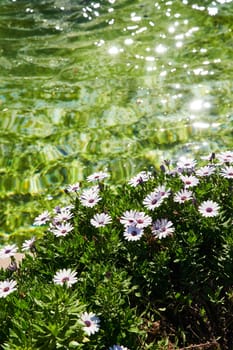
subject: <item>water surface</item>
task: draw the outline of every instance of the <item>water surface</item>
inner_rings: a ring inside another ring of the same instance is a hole
[[[143,169],[158,166],[163,159],[178,157],[185,154],[201,154],[222,149],[231,149],[233,145],[232,131],[233,119],[232,110],[233,2],[229,0],[203,1],[179,0],[169,1],[135,0],[104,0],[100,1],[54,0],[31,1],[19,0],[2,0],[0,11],[0,183],[1,206],[0,211],[1,237],[9,234],[30,235],[34,229],[29,226],[35,215],[46,207],[51,207],[50,196],[60,197],[59,188],[79,180],[97,170],[110,170],[114,181],[121,181]]]

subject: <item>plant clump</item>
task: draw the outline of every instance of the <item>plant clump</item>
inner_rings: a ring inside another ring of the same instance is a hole
[[[34,218],[34,226],[44,226],[44,234],[42,238],[33,237],[23,242],[20,248],[10,243],[0,249],[0,258],[11,257],[11,263],[7,269],[0,269],[0,340],[0,349],[7,350],[98,349],[123,350],[170,349],[231,349],[233,338],[233,236],[232,228],[233,196],[232,172],[233,151],[226,151],[204,157],[198,161],[190,158],[182,158],[175,164],[166,160],[159,170],[153,172],[144,170],[121,185],[111,185],[110,174],[103,171],[92,174],[82,183],[69,184],[64,190],[67,195],[67,201],[64,206],[57,206],[50,212],[46,210]],[[19,249],[26,255],[18,266],[14,256]]]

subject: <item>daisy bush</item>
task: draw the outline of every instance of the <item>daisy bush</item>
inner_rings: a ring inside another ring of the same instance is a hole
[[[112,184],[111,174],[103,171],[90,175],[81,183],[68,184],[64,190],[66,203],[51,210],[45,210],[32,220],[32,225],[43,227],[44,233],[41,238],[34,236],[17,246],[13,241],[0,248],[0,259],[6,258],[10,260],[9,267],[0,273],[0,328],[1,349],[7,350],[22,349],[87,349],[132,350],[189,348],[193,344],[203,348],[230,349],[233,342],[233,182],[233,151],[227,151],[197,159],[183,157],[176,162],[164,161],[159,170],[149,171],[144,169],[121,184]],[[20,265],[16,263],[15,256],[19,252],[26,254]]]

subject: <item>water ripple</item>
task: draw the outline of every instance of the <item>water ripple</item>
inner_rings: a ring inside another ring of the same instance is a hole
[[[159,165],[162,159],[193,152],[197,154],[232,147],[232,1],[226,0],[209,1],[208,6],[199,0],[192,4],[188,1],[146,1],[104,0],[95,2],[70,0],[14,1],[3,0],[1,5],[0,22],[0,75],[1,79],[0,94],[0,196],[2,201],[1,218],[2,236],[19,227],[24,227],[42,207],[42,202],[49,207],[49,201],[43,202],[43,196],[52,195],[54,199],[60,197],[60,187],[81,180],[95,170],[108,169],[113,172],[113,181],[123,181],[142,169],[152,168]]]

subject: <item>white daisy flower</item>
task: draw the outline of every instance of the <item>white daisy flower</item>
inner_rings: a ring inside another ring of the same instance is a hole
[[[49,220],[50,222],[50,215],[48,211],[47,210],[45,211],[35,218],[34,221],[33,225],[38,226],[40,226],[46,224]]]
[[[87,181],[90,182],[103,180],[105,178],[109,177],[109,174],[105,172],[100,171],[100,172],[93,173],[93,174],[87,177]]]
[[[177,163],[177,168],[186,169],[190,169],[194,168],[196,164],[196,160],[189,158],[181,157]]]
[[[24,241],[22,245],[22,251],[28,251],[33,249],[35,241],[36,241],[36,238],[34,237],[30,238],[32,239],[26,240]]]
[[[80,317],[81,321],[83,325],[83,329],[85,333],[89,336],[99,331],[100,326],[99,325],[100,321],[99,317],[95,315],[95,314],[91,312],[91,313],[84,312]]]
[[[13,280],[7,280],[3,281],[0,281],[0,298],[4,298],[8,295],[16,290],[17,282]]]
[[[68,221],[73,217],[73,213],[69,212],[71,211],[65,208],[61,208],[60,212],[54,217],[54,221],[57,223],[67,222]]]
[[[148,181],[148,180],[153,177],[152,176],[151,172],[149,172],[143,171],[139,173],[135,176],[131,178],[128,182],[132,187],[135,187],[143,183]]]
[[[167,219],[158,219],[153,225],[152,232],[154,236],[160,239],[164,238],[168,236],[172,235],[175,230],[174,226],[173,228],[173,223]]]
[[[225,178],[229,179],[233,179],[233,166],[225,166],[225,168],[222,168],[220,172],[220,175]]]
[[[112,221],[111,217],[108,214],[104,213],[100,213],[102,214],[98,214],[94,215],[94,216],[90,221],[92,225],[98,228],[99,227],[103,227],[108,224],[112,222]]]
[[[65,211],[69,211],[70,212],[73,208],[74,210],[75,206],[71,204],[72,205],[69,205],[64,207],[56,206],[53,210],[53,211],[55,214],[59,214]]]
[[[155,188],[153,192],[155,193],[163,199],[164,199],[169,197],[171,192],[169,187],[167,190],[166,187],[164,185],[160,185],[156,188]]]
[[[206,200],[208,201],[204,201],[199,207],[198,210],[202,216],[207,217],[213,217],[218,215],[220,207],[219,207],[218,203],[215,202],[211,200]]]
[[[204,166],[200,168],[196,171],[196,175],[202,177],[210,176],[211,175],[215,172],[215,168],[212,166],[213,167],[209,166]]]
[[[71,204],[66,206],[62,208],[60,209],[62,210],[66,210],[70,211],[75,208],[75,205]]]
[[[8,258],[14,256],[17,252],[18,249],[16,245],[14,244],[10,245],[7,245],[0,250],[0,259]]]
[[[121,345],[113,345],[113,346],[108,349],[110,350],[130,350],[128,348]]]
[[[152,220],[150,217],[143,212],[141,212],[134,210],[131,210],[124,212],[121,218],[120,217],[120,222],[125,226],[134,226],[139,228],[143,228],[148,226],[151,224]]]
[[[194,187],[199,183],[199,179],[196,177],[191,175],[187,176],[189,175],[180,175],[180,177],[182,181],[184,184],[185,188]]]
[[[135,210],[128,210],[130,211],[125,211],[121,217],[120,218],[120,223],[124,225],[125,226],[131,226],[136,225],[136,215],[140,212],[138,212]]]
[[[135,241],[140,240],[143,234],[143,229],[138,228],[134,226],[127,226],[123,234],[125,239],[129,241]]]
[[[180,174],[180,170],[179,172],[177,169],[174,169],[166,171],[166,174],[170,176],[175,177],[175,176]]]
[[[143,212],[137,212],[136,211],[135,216],[136,227],[141,229],[142,228],[149,227],[147,226],[151,225],[152,221],[151,217],[148,215],[147,215]]]
[[[56,284],[62,285],[66,284],[69,288],[70,287],[77,282],[77,276],[76,278],[77,272],[73,271],[70,269],[60,269],[59,272],[58,270],[54,276],[53,281]]]
[[[222,152],[218,154],[216,154],[216,158],[220,161],[221,164],[226,163],[233,163],[233,151],[224,151],[226,152]]]
[[[153,210],[161,205],[163,201],[163,198],[156,192],[151,192],[151,193],[147,195],[143,201],[143,204],[147,209],[152,210]]]
[[[192,195],[193,193],[192,192],[185,189],[183,190],[182,190],[176,193],[174,197],[174,201],[180,203],[184,203],[184,202],[192,199],[193,198]]]
[[[63,224],[55,225],[56,226],[52,225],[51,224],[49,231],[53,233],[56,237],[65,236],[75,228],[69,223],[61,223]]]
[[[78,183],[73,183],[75,184],[71,184],[66,187],[66,191],[69,192],[78,192],[80,189],[80,184]]]
[[[89,189],[84,190],[80,198],[80,201],[83,206],[88,207],[94,207],[101,199],[101,197],[99,195],[99,190],[97,186],[96,186]]]

